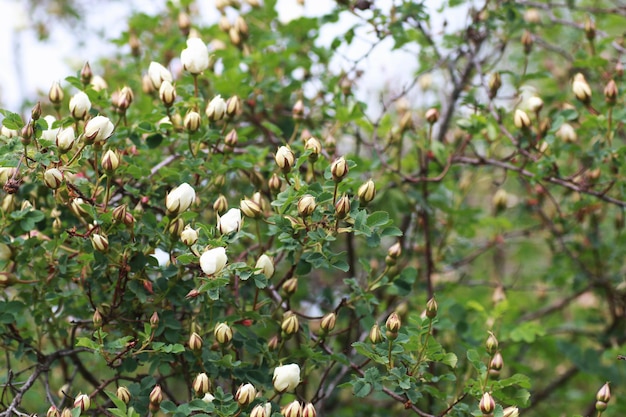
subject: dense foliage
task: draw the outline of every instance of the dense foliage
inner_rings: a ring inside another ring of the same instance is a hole
[[[202,22],[193,0],[181,0],[159,15],[135,14],[129,18],[128,30],[118,37],[119,53],[52,85],[50,93],[25,114],[5,109],[0,136],[0,181],[4,184],[0,217],[0,347],[0,416],[58,415],[138,416],[147,414],[286,417],[408,415],[430,416],[621,415],[626,405],[620,398],[626,367],[619,359],[626,334],[625,236],[623,232],[625,199],[623,73],[625,9],[608,1],[527,1],[443,2],[441,14],[455,19],[455,25],[437,27],[422,1],[380,2],[340,0],[326,16],[279,21],[275,0],[216,0],[222,18],[217,22]],[[364,102],[362,74],[371,53],[389,47],[414,53],[417,69],[410,83],[380,93],[380,103]],[[336,53],[362,38],[372,41],[359,57],[336,71]],[[353,22],[327,47],[315,41],[329,24]]]

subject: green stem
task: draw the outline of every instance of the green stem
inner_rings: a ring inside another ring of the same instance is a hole
[[[105,195],[104,208],[104,212],[108,211],[107,210],[109,200],[110,196],[111,181],[111,177],[108,173],[107,175],[107,181]]]
[[[82,152],[88,144],[84,143],[82,145],[74,155],[67,163],[66,166],[70,166]]]

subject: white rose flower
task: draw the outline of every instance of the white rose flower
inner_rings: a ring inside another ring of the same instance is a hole
[[[184,183],[171,190],[166,197],[166,206],[168,213],[174,214],[178,214],[188,209],[195,200],[195,190],[188,183]]]
[[[207,275],[211,275],[215,274],[219,272],[223,269],[227,262],[227,256],[224,247],[219,247],[212,249],[208,250],[203,253],[200,258],[200,265],[203,271]]]
[[[181,56],[181,61],[183,65],[183,68],[193,74],[199,74],[209,67],[209,61],[208,48],[200,38],[189,38],[187,41],[187,48],[182,51]]]
[[[51,142],[55,140],[60,128],[57,128],[53,129],[52,127],[56,119],[53,115],[48,115],[44,117],[44,119],[47,123],[48,129],[42,131],[42,138]]]
[[[109,138],[114,130],[114,126],[110,119],[104,116],[97,116],[89,120],[85,126],[84,132],[84,136],[87,141],[95,143],[96,142],[102,142]]]
[[[87,114],[91,108],[91,103],[89,98],[86,93],[81,91],[76,94],[70,99],[69,106],[70,112],[74,118],[79,119],[84,119]]]
[[[171,83],[173,79],[171,72],[165,67],[159,63],[153,61],[149,64],[148,75],[155,89],[159,89],[163,81],[167,81]]]
[[[290,364],[281,366],[275,368],[273,376],[273,385],[277,392],[282,393],[288,391],[293,391],[299,385],[300,381],[300,367],[296,364]]]
[[[218,213],[217,229],[223,234],[227,234],[232,232],[236,232],[240,230],[242,221],[241,210],[237,208],[231,208],[227,213],[220,217]]]

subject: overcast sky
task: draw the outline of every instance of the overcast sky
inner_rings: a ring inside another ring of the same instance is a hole
[[[89,2],[89,13],[85,14],[87,33],[77,34],[66,26],[56,24],[49,29],[50,37],[45,41],[39,41],[34,31],[29,28],[29,17],[24,2],[17,0],[0,0],[0,53],[0,107],[18,112],[24,99],[34,100],[39,93],[47,94],[50,85],[55,81],[61,81],[81,68],[85,61],[96,63],[99,57],[112,54],[117,47],[108,41],[126,29],[126,17],[133,11],[154,13],[164,8],[164,2],[140,0]],[[363,61],[362,66],[366,71],[360,85],[360,98],[372,103],[377,102],[381,90],[399,90],[411,80],[416,64],[415,53],[397,51],[391,52],[391,42],[387,42],[376,49],[369,59]],[[294,18],[301,15],[314,16],[323,14],[335,5],[334,0],[306,0],[303,8],[294,0],[278,0],[278,8],[282,19]],[[347,15],[338,23],[325,27],[318,42],[328,44],[336,34],[349,27],[355,17]],[[213,0],[197,2],[200,13],[198,24],[210,24],[218,20],[219,15],[213,4]],[[341,55],[348,58],[358,58],[367,48],[367,42],[356,39],[348,50],[343,50]],[[436,0],[429,2],[435,27],[441,24],[443,18],[434,12],[440,1]],[[375,3],[383,9],[388,8],[391,0],[380,0]],[[339,57],[334,64],[336,68],[347,67],[346,61]],[[97,64],[94,69],[97,74]]]

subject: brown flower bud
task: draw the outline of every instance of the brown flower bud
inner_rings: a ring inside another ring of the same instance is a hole
[[[201,121],[201,116],[198,112],[194,111],[189,111],[186,115],[182,124],[189,133],[194,133],[200,128],[202,120]]]
[[[120,158],[118,154],[114,151],[109,149],[105,153],[102,158],[101,163],[102,169],[109,174],[114,172],[119,166],[120,162]]]
[[[91,242],[94,249],[99,251],[101,252],[105,252],[108,250],[109,244],[108,238],[104,235],[95,233],[91,235]]]
[[[592,94],[591,89],[584,76],[582,73],[577,73],[574,77],[572,86],[572,90],[577,99],[583,103],[588,105],[591,100]]]
[[[248,25],[245,20],[241,15],[240,15],[236,17],[234,25],[235,29],[237,30],[243,40],[247,39],[249,35],[249,29]]]
[[[177,218],[177,219],[171,222],[168,229],[170,234],[174,237],[180,237],[181,234],[185,227],[185,224],[183,219],[181,218]]]
[[[260,218],[263,212],[261,206],[253,200],[247,198],[240,201],[240,208],[242,213],[247,217],[254,218]]]
[[[130,403],[131,396],[130,392],[127,387],[121,386],[117,388],[116,393],[117,398],[119,399],[126,404]]]
[[[198,351],[202,349],[203,345],[203,341],[201,337],[198,333],[194,332],[191,333],[188,343],[190,350],[194,351]]]
[[[296,400],[294,400],[294,401],[286,406],[281,412],[281,414],[285,417],[302,417],[302,407],[300,403]]]
[[[302,196],[298,202],[297,206],[298,214],[302,217],[307,217],[311,215],[314,211],[316,207],[316,202],[315,197],[309,194],[305,194],[307,195]]]
[[[233,336],[233,331],[227,323],[219,323],[214,330],[214,335],[217,342],[223,345],[228,344],[232,340]]]
[[[150,318],[149,322],[150,324],[151,329],[155,329],[158,328],[158,327],[160,320],[158,313],[155,311],[154,311]]]
[[[167,107],[171,107],[176,99],[176,92],[175,88],[169,80],[163,80],[161,85],[159,89],[159,97],[164,105]]]
[[[440,116],[439,111],[437,108],[431,108],[427,110],[425,114],[425,118],[428,122],[431,125],[437,122]]]
[[[43,177],[45,185],[51,189],[58,189],[62,185],[64,177],[61,171],[57,168],[48,168],[44,173]]]
[[[503,368],[504,364],[502,355],[498,350],[493,356],[490,361],[489,365],[489,369],[499,371]]]
[[[85,394],[81,394],[76,397],[76,398],[74,402],[74,407],[76,408],[80,408],[81,412],[82,413],[89,409],[91,405],[91,401],[89,396]]]
[[[241,385],[236,392],[234,399],[242,407],[249,405],[255,399],[256,395],[256,388],[250,383],[246,383],[248,384]]]
[[[221,214],[222,213],[226,212],[227,209],[228,211],[228,203],[226,197],[222,194],[220,194],[213,204],[213,208],[216,212]]]
[[[487,339],[485,344],[487,352],[491,355],[495,355],[498,349],[498,341],[494,334],[491,332],[489,332],[489,335]]]
[[[58,106],[63,101],[64,95],[63,89],[61,87],[59,82],[55,81],[51,87],[49,91],[48,97],[51,103]]]
[[[586,38],[590,41],[594,41],[596,34],[596,25],[594,21],[588,16],[587,16],[585,20],[584,26],[584,30]]]
[[[46,416],[47,417],[60,417],[60,414],[58,409],[53,405],[51,405],[47,411]]]
[[[288,173],[294,165],[295,161],[295,156],[289,147],[285,146],[281,146],[276,153],[275,157],[275,161],[277,165],[284,173]]]
[[[397,313],[393,312],[394,313],[391,313],[386,322],[386,330],[392,333],[398,333],[401,327],[401,321]]]
[[[610,105],[614,105],[616,101],[618,93],[618,89],[616,84],[614,80],[610,80],[605,87],[604,92],[605,99],[608,104]]]
[[[333,312],[327,314],[321,319],[320,324],[320,328],[322,332],[327,333],[331,331],[335,328],[336,320],[336,314]]]
[[[141,43],[139,39],[134,32],[131,32],[129,36],[128,43],[130,47],[132,56],[137,57],[141,56]]]
[[[431,319],[435,318],[437,316],[438,310],[438,305],[434,297],[430,298],[426,305],[426,316]]]
[[[282,286],[283,291],[288,295],[290,295],[296,292],[298,287],[298,280],[296,277],[292,277],[284,282]]]
[[[161,403],[163,399],[162,390],[160,386],[161,385],[155,385],[149,396],[150,405],[159,406],[160,406]]]
[[[36,121],[41,117],[42,111],[41,107],[41,103],[38,101],[35,106],[34,105],[31,111],[31,116],[32,120]]]
[[[321,155],[322,147],[320,141],[314,137],[311,137],[306,140],[304,149],[307,151],[311,151],[310,152],[308,159],[313,162],[318,160],[320,153]]]
[[[226,115],[231,118],[235,116],[240,113],[241,109],[241,102],[238,96],[236,95],[228,98],[226,102]]]
[[[524,53],[527,55],[531,52],[533,44],[533,38],[531,33],[527,30],[525,30],[522,35],[521,40],[524,49]]]
[[[350,211],[350,201],[347,195],[343,195],[336,203],[335,206],[335,213],[338,219],[343,219],[349,215]]]
[[[268,186],[271,191],[275,193],[279,192],[281,188],[282,183],[280,177],[275,173],[274,173],[268,182]]]
[[[496,95],[502,84],[501,79],[500,73],[498,72],[494,72],[491,76],[488,83],[489,87],[489,98],[493,99]]]
[[[294,119],[300,119],[303,117],[304,113],[304,106],[303,102],[300,98],[294,105],[292,109],[292,115]]]
[[[334,182],[340,182],[348,174],[349,170],[347,163],[343,156],[335,160],[331,165],[331,172]]]
[[[177,22],[179,29],[183,35],[183,36],[187,37],[189,34],[191,26],[191,21],[190,17],[186,12],[182,11],[178,13]]]
[[[227,16],[226,15],[222,15],[219,21],[218,25],[220,29],[221,30],[226,33],[228,33],[230,30],[232,25],[231,24]]]
[[[225,145],[231,148],[235,148],[237,146],[238,140],[238,135],[236,130],[234,129],[233,129],[225,136],[224,141]]]
[[[283,320],[281,324],[281,328],[286,335],[291,335],[296,333],[299,329],[299,322],[297,316],[289,311],[284,314]]]
[[[317,415],[316,410],[313,404],[311,403],[307,403],[303,409],[302,413],[302,417],[316,417]]]
[[[271,416],[267,416],[265,408],[266,407],[262,404],[257,404],[252,410],[250,414],[250,417],[269,417]]]
[[[361,185],[358,190],[357,194],[360,202],[362,206],[365,206],[374,199],[376,195],[376,191],[375,184],[372,179],[370,179]]]
[[[376,323],[371,328],[368,336],[371,343],[376,344],[380,343],[383,339],[381,330],[378,324]]]
[[[82,68],[80,72],[80,76],[81,82],[85,85],[89,84],[93,75],[89,62],[87,61]]]
[[[611,397],[609,384],[607,381],[600,389],[597,393],[596,396],[596,400],[601,402],[608,403],[609,402]]]
[[[279,345],[279,339],[278,335],[274,335],[268,342],[268,350],[273,351],[277,349]]]
[[[95,328],[97,329],[102,327],[103,319],[103,318],[99,310],[96,309],[94,313],[92,318],[92,322]]]
[[[515,126],[519,129],[527,129],[531,127],[532,123],[527,113],[522,110],[518,109],[516,109],[514,113],[514,122]]]
[[[400,243],[401,242],[397,242],[389,248],[387,254],[390,258],[397,259],[401,256],[402,252],[402,247]]]
[[[490,393],[486,392],[485,392],[482,397],[479,403],[479,408],[483,414],[484,416],[488,416],[493,415],[493,413],[495,409],[495,402],[493,398]]]
[[[202,395],[208,392],[209,392],[210,386],[210,382],[208,377],[206,373],[201,373],[196,376],[196,377],[193,382],[192,386],[197,395]]]

